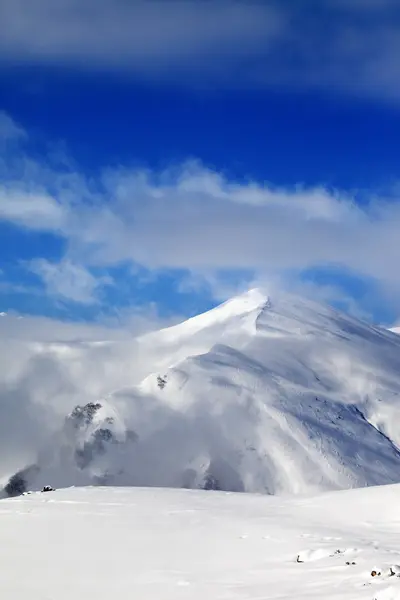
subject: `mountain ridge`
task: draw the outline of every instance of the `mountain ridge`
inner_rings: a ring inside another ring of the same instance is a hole
[[[154,368],[148,370],[137,385],[123,386],[98,399],[102,410],[88,423],[59,433],[41,450],[34,479],[26,486],[94,484],[208,488],[276,494],[298,494],[389,483],[400,481],[400,433],[395,426],[400,413],[400,337],[362,322],[330,307],[292,296],[280,295],[276,300],[258,290],[254,289],[186,322],[137,338],[138,350],[152,353]]]

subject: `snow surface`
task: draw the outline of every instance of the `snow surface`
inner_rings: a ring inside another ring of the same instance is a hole
[[[210,311],[175,326],[131,340],[111,342],[65,343],[32,343],[23,351],[35,357],[34,384],[24,384],[47,419],[49,406],[57,414],[56,425],[38,444],[35,453],[26,453],[18,465],[19,469],[34,463],[39,467],[26,473],[28,488],[38,489],[48,483],[58,487],[95,484],[199,488],[216,487],[226,490],[288,495],[400,482],[400,428],[400,336],[365,323],[315,302],[285,295],[270,298],[257,290],[252,290]],[[78,404],[83,407],[89,402],[100,402],[101,408],[89,419],[73,420],[64,416]],[[19,363],[10,360],[7,383],[10,388],[21,378]]]
[[[148,600],[203,600],[208,597],[217,600],[400,600],[400,521],[399,516],[400,486],[396,485],[295,498],[187,490],[127,488],[74,488],[45,493],[38,493],[0,501],[0,591],[7,600],[63,600],[93,598],[104,600],[114,597]],[[380,575],[370,575],[375,570]]]

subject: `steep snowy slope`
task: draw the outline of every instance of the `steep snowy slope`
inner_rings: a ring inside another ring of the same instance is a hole
[[[80,408],[83,418],[69,417],[54,438],[44,445],[36,462],[38,467],[26,474],[28,488],[43,485],[49,481],[56,486],[102,482],[110,484],[216,488],[274,494],[294,494],[396,482],[400,480],[400,432],[398,425],[400,414],[400,337],[310,301],[286,296],[270,299],[257,290],[253,290],[207,313],[176,326],[138,339],[136,343],[146,357],[152,352],[152,370],[138,386],[124,387],[99,400],[100,405],[94,411],[91,405]]]
[[[208,493],[200,491],[132,488],[80,488],[25,496],[0,501],[0,543],[1,555],[0,588],[6,600],[85,599],[108,600],[113,597],[153,600],[325,600],[400,600],[400,525],[399,518],[400,486],[382,487],[331,493],[322,496],[288,499],[240,494]]]

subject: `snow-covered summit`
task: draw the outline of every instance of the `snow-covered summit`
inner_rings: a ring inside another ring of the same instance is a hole
[[[143,341],[160,344],[168,344],[172,345],[183,342],[204,341],[208,347],[207,339],[217,340],[225,334],[231,334],[241,329],[249,322],[254,321],[264,308],[268,306],[270,301],[268,296],[256,288],[231,299],[204,313],[195,316],[177,325],[143,336]]]
[[[212,326],[219,322],[228,320],[228,319],[242,316],[250,312],[259,310],[260,311],[270,303],[269,297],[258,288],[254,288],[233,298],[206,312],[190,319],[181,324],[181,327],[196,329],[208,326]]]
[[[258,290],[251,290],[205,313],[177,325],[136,339],[135,361],[140,354],[150,357],[137,384],[118,386],[104,397],[95,399],[101,406],[101,420],[81,421],[79,428],[55,436],[46,442],[37,459],[29,485],[38,487],[50,481],[55,486],[101,482],[107,484],[207,488],[280,494],[293,494],[387,483],[400,481],[400,435],[396,424],[400,414],[400,337],[315,302],[281,294],[271,298]],[[119,366],[103,363],[110,373]],[[124,369],[129,368],[129,352],[124,358]]]

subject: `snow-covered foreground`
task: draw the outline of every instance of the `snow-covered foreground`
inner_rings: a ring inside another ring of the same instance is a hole
[[[339,492],[304,498],[281,498],[269,496],[202,491],[134,488],[73,488],[46,493],[38,493],[0,501],[0,588],[2,596],[10,600],[51,600],[129,598],[144,600],[205,600],[265,600],[270,599],[325,600],[398,600],[400,596],[400,566],[400,485]],[[371,577],[373,569],[382,574]]]

